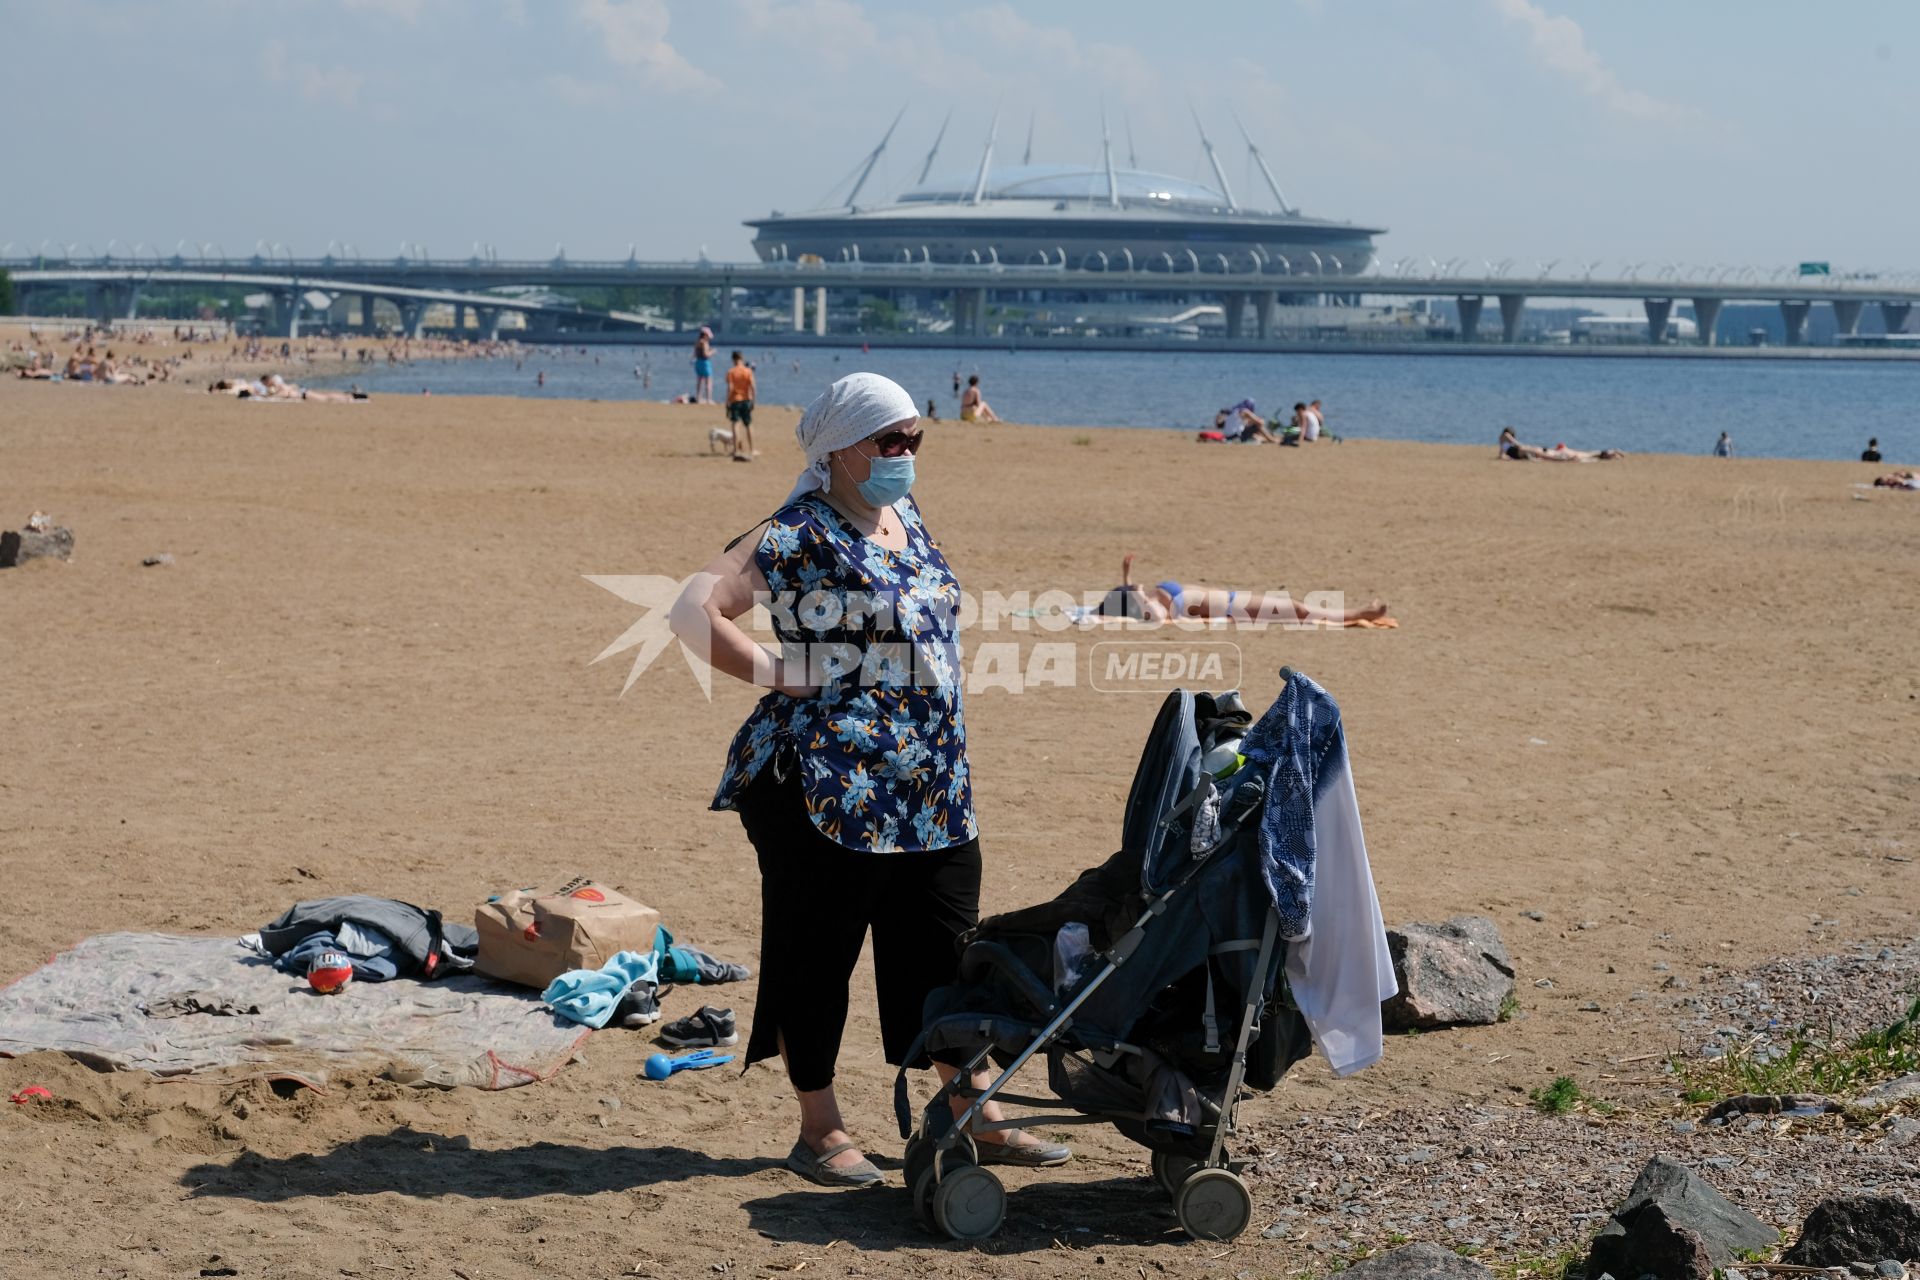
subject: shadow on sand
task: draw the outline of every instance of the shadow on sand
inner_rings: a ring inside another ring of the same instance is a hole
[[[1149,1180],[1137,1177],[1051,1181],[1010,1188],[1005,1223],[993,1238],[977,1245],[958,1245],[919,1226],[908,1193],[894,1178],[886,1187],[860,1191],[795,1190],[744,1202],[752,1227],[774,1240],[823,1246],[838,1240],[862,1250],[889,1250],[905,1247],[977,1248],[989,1254],[1013,1254],[1044,1250],[1192,1243],[1177,1225],[1168,1197]]]
[[[340,1144],[326,1153],[268,1157],[245,1151],[229,1162],[205,1162],[189,1168],[180,1179],[195,1198],[226,1197],[266,1202],[388,1192],[417,1197],[519,1200],[550,1195],[583,1196],[661,1186],[704,1178],[738,1178],[784,1167],[777,1159],[718,1158],[676,1146],[592,1148],[545,1141],[504,1149],[475,1148],[467,1138],[404,1127]],[[823,1246],[838,1241],[862,1250],[940,1247],[971,1248],[998,1255],[1055,1249],[1185,1242],[1166,1198],[1148,1179],[1133,1177],[1046,1181],[1010,1188],[1005,1226],[993,1239],[978,1246],[959,1246],[921,1227],[896,1171],[886,1186],[868,1190],[836,1191],[803,1186],[743,1202],[752,1227],[773,1240]]]
[[[195,1197],[230,1197],[274,1203],[308,1196],[359,1195],[393,1192],[411,1196],[521,1199],[554,1194],[583,1195],[647,1187],[705,1177],[738,1177],[781,1166],[776,1160],[719,1158],[677,1147],[618,1147],[603,1149],[545,1142],[504,1149],[475,1149],[467,1138],[401,1127],[385,1134],[370,1135],[344,1143],[321,1155],[299,1154],[274,1159],[246,1151],[229,1163],[203,1163],[189,1168],[180,1179]]]

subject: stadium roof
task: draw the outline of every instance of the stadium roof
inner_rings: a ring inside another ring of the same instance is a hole
[[[1102,167],[1053,164],[1024,164],[990,171],[982,199],[1069,201],[1104,201],[1108,194],[1107,171]],[[1195,205],[1209,208],[1224,207],[1228,202],[1218,190],[1190,180],[1152,172],[1115,168],[1114,183],[1122,203]],[[961,202],[972,198],[972,179],[956,175],[909,189],[896,198],[900,203]]]

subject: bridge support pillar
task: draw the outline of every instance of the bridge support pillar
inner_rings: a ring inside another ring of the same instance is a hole
[[[1457,299],[1459,319],[1460,340],[1467,342],[1477,341],[1477,332],[1484,304],[1484,298],[1476,296],[1472,297],[1462,296]]]
[[[427,306],[423,301],[409,300],[398,304],[401,314],[401,326],[404,336],[410,339],[420,339],[423,335]]]
[[[1812,304],[1803,301],[1782,301],[1781,306],[1787,346],[1805,345],[1808,319]]]
[[[1502,320],[1503,341],[1510,344],[1517,342],[1526,299],[1524,295],[1508,294],[1497,297]]]
[[[1890,334],[1905,332],[1912,308],[1912,303],[1881,302],[1880,306],[1886,332]]]
[[[1842,299],[1832,303],[1838,334],[1848,336],[1857,334],[1859,321],[1864,305],[1860,300]]]
[[[820,286],[815,289],[814,306],[813,331],[816,336],[825,336],[827,329],[827,290],[825,286]]]
[[[482,338],[488,342],[498,341],[502,309],[495,307],[476,308]]]
[[[300,335],[300,317],[303,301],[299,290],[292,290],[278,296],[277,305],[284,309],[284,336],[290,339],[297,339]]]
[[[1222,293],[1221,298],[1226,336],[1229,341],[1237,341],[1243,336],[1246,295],[1238,291]]]
[[[792,291],[792,328],[795,333],[805,332],[805,287],[795,286]]]
[[[1253,294],[1254,300],[1257,336],[1262,340],[1271,339],[1276,318],[1277,298],[1277,291],[1268,290]]]
[[[670,293],[672,319],[675,333],[684,331],[685,321],[686,290],[684,286],[673,286]]]
[[[1717,330],[1724,299],[1715,298],[1694,298],[1693,305],[1701,344],[1710,347],[1717,346]]]
[[[465,338],[467,327],[468,309],[465,303],[455,303],[453,310],[453,326],[457,337]]]
[[[140,285],[135,282],[129,284],[126,289],[126,299],[125,318],[131,321],[138,318],[138,308],[141,297]]]
[[[729,333],[732,321],[733,297],[733,286],[729,283],[723,283],[718,290],[718,312],[716,321],[719,335],[724,337]]]
[[[1649,327],[1649,339],[1652,344],[1657,345],[1664,343],[1667,337],[1673,304],[1672,299],[1647,298],[1644,303]]]

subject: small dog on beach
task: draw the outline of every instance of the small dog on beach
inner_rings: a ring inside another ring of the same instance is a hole
[[[734,438],[732,429],[716,427],[710,429],[709,435],[710,453],[717,453],[723,449],[730,452],[734,449]]]

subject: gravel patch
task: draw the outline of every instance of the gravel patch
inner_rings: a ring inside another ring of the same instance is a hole
[[[1804,1029],[1823,1039],[1846,1040],[1883,1028],[1907,1010],[1920,992],[1920,940],[1897,945],[1859,944],[1846,954],[1775,960],[1745,971],[1704,971],[1688,993],[1673,1000],[1676,1027],[1702,1057],[1722,1056],[1736,1045],[1751,1045],[1756,1057],[1782,1054],[1795,1034]]]
[[[1586,1246],[1648,1159],[1663,1153],[1689,1165],[1735,1203],[1782,1230],[1794,1229],[1817,1201],[1830,1195],[1889,1193],[1920,1200],[1920,1177],[1912,1149],[1887,1141],[1888,1127],[1848,1131],[1838,1119],[1806,1123],[1762,1116],[1723,1128],[1680,1131],[1665,1118],[1548,1116],[1527,1108],[1477,1107],[1436,1114],[1408,1108],[1385,1113],[1304,1115],[1290,1125],[1249,1126],[1246,1143],[1267,1215],[1254,1229],[1322,1252],[1345,1253],[1387,1246],[1397,1238],[1429,1241],[1499,1257],[1549,1255]]]
[[[1251,1231],[1314,1255],[1351,1256],[1409,1240],[1434,1242],[1494,1261],[1545,1257],[1586,1247],[1648,1159],[1663,1153],[1681,1161],[1754,1215],[1790,1234],[1820,1199],[1841,1194],[1897,1194],[1920,1202],[1920,1120],[1896,1114],[1863,1129],[1833,1115],[1808,1120],[1761,1114],[1703,1124],[1704,1108],[1676,1104],[1669,1109],[1656,1104],[1608,1115],[1549,1115],[1523,1105],[1321,1112],[1247,1126],[1235,1146],[1250,1159],[1260,1216]],[[1692,980],[1671,975],[1663,987],[1681,1043],[1710,1058],[1738,1045],[1754,1052],[1782,1051],[1799,1028],[1847,1039],[1887,1025],[1907,1009],[1920,989],[1919,940],[1893,946],[1862,944],[1842,954],[1775,960],[1748,970],[1705,970]]]

